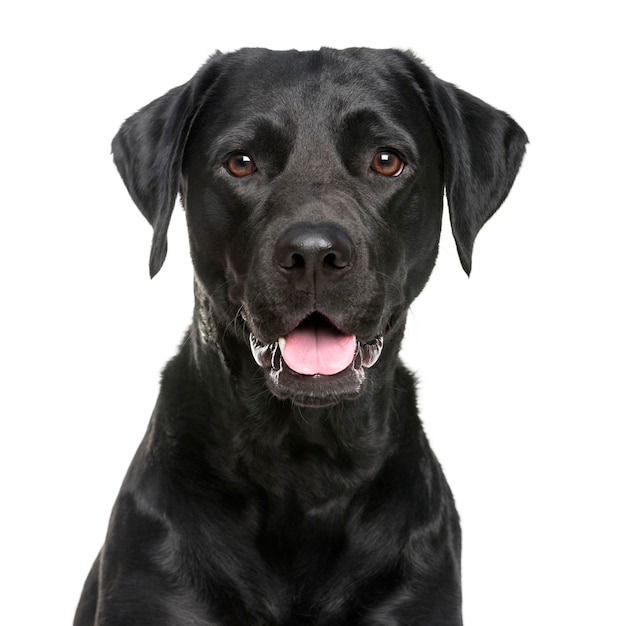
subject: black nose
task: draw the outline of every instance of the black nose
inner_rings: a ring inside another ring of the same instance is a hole
[[[275,259],[280,269],[299,291],[313,291],[337,282],[350,268],[353,254],[353,244],[348,235],[339,227],[333,224],[320,224],[298,223],[290,227],[280,236],[275,245]]]

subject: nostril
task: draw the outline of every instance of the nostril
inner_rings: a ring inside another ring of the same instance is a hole
[[[295,253],[291,255],[291,264],[288,269],[299,268],[303,268],[305,265],[305,261],[302,255],[298,253]]]
[[[283,246],[279,245],[276,250],[275,255],[275,260],[280,267],[285,270],[295,270],[304,268],[305,264],[305,260],[302,254],[294,250],[296,249],[286,245]]]
[[[330,252],[326,254],[323,260],[324,267],[335,269],[344,269],[348,266],[350,260],[346,250],[343,254],[339,252]]]

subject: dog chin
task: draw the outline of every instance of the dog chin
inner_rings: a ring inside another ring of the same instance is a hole
[[[265,371],[267,384],[273,395],[282,400],[288,400],[299,406],[314,407],[328,407],[346,400],[352,400],[361,396],[364,390],[366,378],[366,370],[376,363],[382,351],[383,340],[381,336],[370,342],[357,341],[353,360],[346,368],[336,373],[328,375],[320,374],[301,374],[291,369],[283,359],[281,346],[278,341],[267,345],[260,343],[252,333],[250,337],[251,350],[256,363]]]

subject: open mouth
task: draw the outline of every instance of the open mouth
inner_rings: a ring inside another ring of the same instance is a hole
[[[270,344],[263,344],[251,333],[250,340],[252,353],[257,364],[266,370],[268,383],[274,395],[282,399],[290,399],[298,404],[308,406],[324,406],[355,397],[361,393],[365,376],[365,370],[373,366],[380,356],[383,345],[383,337],[379,336],[369,342],[361,341],[354,335],[343,333],[324,316],[314,312],[285,336]]]

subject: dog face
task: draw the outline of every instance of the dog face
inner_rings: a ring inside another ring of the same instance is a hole
[[[474,237],[507,195],[524,153],[526,135],[507,115],[438,79],[411,55],[395,51],[355,50],[310,52],[249,50],[214,57],[192,80],[155,101],[127,121],[115,139],[113,149],[117,165],[135,201],[154,227],[151,273],[158,271],[166,254],[165,233],[178,191],[185,206],[197,285],[197,307],[207,308],[221,332],[233,336],[248,358],[253,357],[273,395],[302,405],[324,406],[359,396],[370,378],[385,370],[381,364],[396,358],[409,305],[427,282],[437,255],[444,189],[446,185],[453,229],[463,267],[469,273]],[[239,314],[245,323],[233,323]]]

